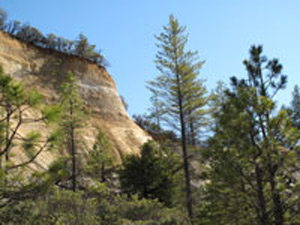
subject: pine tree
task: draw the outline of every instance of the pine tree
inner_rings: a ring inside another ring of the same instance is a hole
[[[177,172],[178,163],[177,160],[171,152],[166,149],[161,148],[159,145],[152,141],[145,143],[141,149],[141,156],[135,155],[131,155],[127,156],[123,163],[123,167],[120,172],[120,177],[121,187],[124,192],[130,194],[130,195],[137,194],[142,198],[147,198],[154,199],[156,198],[163,203],[169,207],[172,203],[172,196],[174,192],[175,182],[175,172]]]
[[[52,107],[49,107],[42,104],[42,97],[36,90],[28,90],[26,91],[22,84],[16,81],[10,76],[5,74],[1,66],[0,69],[0,93],[1,97],[0,102],[0,157],[5,156],[4,160],[0,159],[0,166],[4,162],[6,171],[25,166],[34,161],[39,156],[41,152],[49,147],[53,138],[51,132],[47,139],[41,137],[41,134],[36,130],[28,130],[27,135],[21,134],[21,129],[26,125],[32,124],[33,125],[39,122],[50,122],[55,120],[57,116],[56,116]],[[11,162],[12,148],[21,147],[29,159],[21,163],[15,164]],[[31,109],[40,113],[40,116],[33,118],[28,115]]]
[[[62,86],[62,89],[60,102],[62,109],[62,113],[61,128],[64,135],[64,140],[65,146],[67,150],[71,157],[71,163],[72,167],[71,171],[72,185],[72,190],[76,191],[77,187],[78,165],[78,148],[77,141],[78,143],[77,134],[78,136],[77,130],[83,127],[86,119],[86,114],[84,104],[82,99],[77,92],[79,91],[77,81],[71,72],[69,71],[67,79]]]
[[[189,168],[188,153],[187,144],[188,146],[188,139],[187,137],[189,122],[194,123],[203,109],[204,96],[205,91],[201,82],[197,78],[203,62],[198,60],[198,53],[186,50],[186,46],[188,38],[185,32],[186,28],[179,25],[178,21],[171,15],[169,18],[169,24],[163,27],[163,31],[160,35],[156,37],[159,42],[155,45],[158,47],[158,51],[155,62],[160,75],[155,78],[155,80],[148,83],[150,88],[155,91],[155,92],[159,98],[160,105],[165,113],[161,117],[166,124],[173,129],[180,131],[181,137],[181,142],[183,154],[183,165],[184,163],[186,201],[188,214],[192,224],[193,222],[193,210],[191,194],[191,180]]]
[[[207,188],[211,192],[207,195],[206,214],[204,209],[202,216],[210,215],[209,221],[214,221],[215,224],[247,224],[276,225],[291,224],[299,222],[297,193],[299,182],[297,173],[299,172],[297,153],[299,146],[299,132],[288,115],[287,111],[283,109],[277,112],[274,97],[278,91],[284,88],[287,80],[286,76],[282,72],[282,66],[277,59],[269,60],[263,55],[261,46],[253,46],[250,50],[250,58],[244,62],[248,75],[248,79],[242,79],[232,78],[232,89],[227,89],[216,103],[217,107],[214,116],[216,123],[214,128],[215,134],[209,141],[209,151],[207,152],[209,167],[208,171],[210,183]]]
[[[188,129],[187,134],[188,143],[193,146],[196,146],[198,137],[197,137],[202,127],[202,130],[207,124],[207,117],[206,119],[207,110],[203,108],[206,106],[208,102],[208,98],[206,98],[202,97],[206,94],[206,89],[203,85],[201,80],[201,82],[195,82],[190,90],[191,90],[188,94],[186,98],[187,104],[187,124],[188,122],[187,131]]]
[[[87,174],[93,178],[100,180],[102,182],[106,182],[108,177],[109,173],[113,166],[113,159],[111,155],[111,146],[105,135],[104,131],[99,130],[98,133],[96,140],[93,146],[93,148],[89,153],[87,159],[87,163],[86,170]]]
[[[10,76],[5,74],[1,66],[0,67],[0,151],[0,205],[2,207],[12,202],[34,195],[34,191],[35,184],[31,182],[29,174],[24,178],[23,173],[27,172],[26,167],[34,163],[41,154],[46,151],[52,150],[55,145],[58,138],[55,132],[50,131],[46,133],[41,133],[37,127],[43,124],[51,130],[50,122],[54,122],[59,116],[54,107],[42,104],[42,96],[35,90],[26,89],[22,84],[16,81]],[[16,160],[15,155],[22,153],[26,156],[22,161]]]
[[[149,110],[150,111],[150,115],[147,117],[151,120],[154,120],[154,122],[156,125],[158,132],[162,127],[161,122],[163,114],[165,113],[164,110],[164,105],[160,100],[158,91],[154,88],[150,86],[146,87],[149,89],[152,95],[150,99],[152,106]]]
[[[88,41],[87,37],[82,34],[79,34],[78,38],[75,42],[75,54],[82,57],[87,58],[91,58],[98,54],[95,51],[96,46],[94,45],[90,45]]]

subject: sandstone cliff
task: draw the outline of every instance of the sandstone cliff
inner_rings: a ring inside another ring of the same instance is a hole
[[[131,153],[138,153],[140,146],[150,138],[147,134],[134,123],[125,110],[117,91],[114,81],[105,68],[101,68],[96,64],[91,63],[86,60],[74,56],[70,56],[57,52],[51,52],[50,50],[37,48],[17,40],[4,33],[0,32],[0,63],[3,67],[5,72],[10,75],[15,79],[21,81],[25,86],[37,88],[48,101],[55,101],[58,97],[58,91],[69,70],[78,78],[80,89],[80,94],[84,99],[86,104],[92,111],[92,117],[87,127],[83,132],[83,138],[87,151],[91,148],[95,138],[97,128],[101,128],[106,133],[113,148],[113,153],[118,161],[121,162],[124,155]],[[54,153],[48,152],[43,152],[37,159],[34,168],[46,168],[52,160],[56,157]],[[20,153],[16,156],[16,160],[23,161],[25,156]],[[43,124],[38,124],[40,130],[47,130]]]

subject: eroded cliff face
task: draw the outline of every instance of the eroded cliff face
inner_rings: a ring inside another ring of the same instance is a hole
[[[58,91],[69,70],[78,78],[80,90],[80,94],[84,100],[86,105],[91,109],[92,113],[91,119],[88,123],[87,127],[81,133],[86,146],[83,150],[87,151],[92,148],[97,132],[97,128],[101,128],[106,134],[112,146],[113,154],[120,163],[125,154],[138,153],[141,145],[150,139],[149,135],[136,125],[128,115],[122,103],[117,91],[114,81],[105,68],[100,67],[83,59],[48,50],[37,48],[21,42],[0,31],[0,62],[5,72],[28,87],[34,87],[40,91],[47,101],[52,102],[58,99]],[[49,152],[43,152],[37,159],[35,164],[30,167],[37,168],[46,168],[59,155]],[[46,132],[47,128],[42,124],[35,124],[36,128]],[[16,156],[16,161],[23,161],[26,157],[21,153]],[[31,128],[23,127],[23,132]],[[34,115],[37,112],[30,112]]]

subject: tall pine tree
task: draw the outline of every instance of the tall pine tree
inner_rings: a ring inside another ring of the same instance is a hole
[[[78,137],[77,139],[78,134],[77,130],[82,127],[83,127],[86,117],[85,109],[84,104],[82,99],[78,93],[78,85],[76,79],[70,71],[67,78],[67,79],[62,86],[62,89],[60,102],[62,109],[62,114],[61,127],[64,139],[64,143],[67,150],[71,157],[71,168],[72,190],[76,191],[77,187],[78,165],[78,147],[77,143]]]
[[[148,84],[153,93],[155,93],[156,103],[161,107],[160,112],[165,112],[160,117],[163,122],[173,129],[175,129],[181,133],[181,143],[183,154],[183,159],[185,179],[186,205],[189,217],[193,224],[193,207],[191,195],[191,181],[188,157],[188,141],[187,134],[190,127],[189,122],[194,122],[202,115],[205,90],[198,77],[203,62],[198,60],[198,53],[186,49],[188,37],[185,31],[187,29],[183,26],[180,26],[177,19],[175,19],[173,15],[170,15],[168,25],[163,27],[163,32],[156,37],[158,41],[156,45],[158,49],[155,62],[160,75],[156,77],[154,81],[149,82]]]

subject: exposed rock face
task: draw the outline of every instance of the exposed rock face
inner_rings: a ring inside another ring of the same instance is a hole
[[[48,101],[55,101],[58,97],[58,91],[69,70],[72,71],[74,75],[78,78],[80,90],[80,94],[84,99],[86,104],[92,111],[92,117],[86,129],[82,132],[84,141],[86,145],[86,150],[91,148],[95,139],[97,128],[101,128],[107,135],[112,145],[114,154],[120,163],[124,155],[131,153],[138,153],[140,146],[151,137],[134,123],[125,110],[117,91],[114,81],[105,68],[101,68],[97,65],[80,58],[71,56],[56,52],[51,52],[50,50],[40,49],[21,42],[0,31],[0,63],[6,73],[11,75],[15,79],[21,81],[25,86],[37,88]],[[36,166],[46,168],[55,157],[52,153],[44,152],[37,160]],[[16,160],[20,161],[24,160],[25,155],[20,154]],[[39,129],[46,129],[41,123]]]

